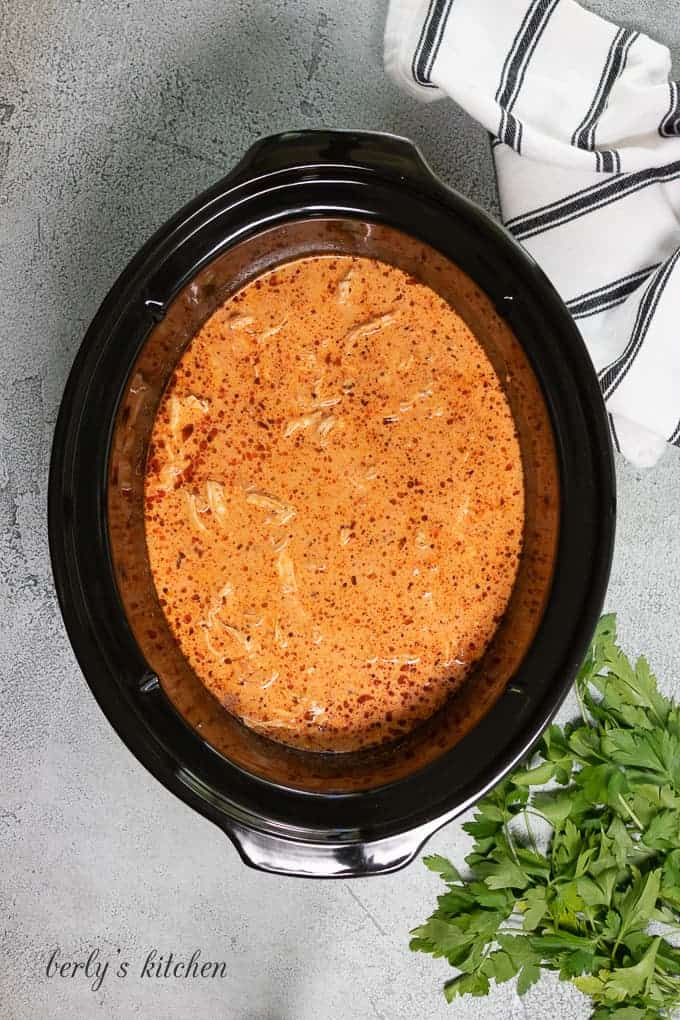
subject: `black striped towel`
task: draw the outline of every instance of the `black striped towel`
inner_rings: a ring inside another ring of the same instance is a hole
[[[671,61],[668,49],[634,30],[619,28],[580,7],[574,0],[391,0],[385,36],[385,67],[401,86],[423,100],[451,96],[492,133],[502,215],[506,226],[543,267],[578,322],[600,379],[617,447],[636,465],[655,463],[667,442],[680,445],[680,87],[670,80]]]

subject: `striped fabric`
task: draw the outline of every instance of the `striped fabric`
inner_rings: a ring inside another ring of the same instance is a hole
[[[580,328],[599,377],[617,447],[637,466],[653,464],[669,442],[680,446],[680,86],[669,79],[671,63],[668,49],[631,28],[619,28],[569,0],[391,0],[385,37],[385,68],[403,88],[423,100],[451,96],[491,133],[503,219],[508,229],[545,269]]]

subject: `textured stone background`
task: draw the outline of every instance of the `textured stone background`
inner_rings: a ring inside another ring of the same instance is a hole
[[[413,137],[442,176],[494,213],[496,206],[489,150],[483,131],[447,102],[424,108],[398,94],[381,72],[381,42],[386,0],[107,0],[0,0],[0,381],[0,1016],[2,1020],[108,1018],[271,1020],[365,1020],[420,1020],[449,1017],[588,1015],[577,993],[547,982],[520,1002],[506,985],[490,1001],[471,1000],[447,1009],[438,990],[446,965],[408,953],[407,929],[427,916],[438,884],[418,863],[396,876],[362,882],[310,883],[266,877],[244,868],[223,835],[160,787],[128,753],[97,708],[79,672],[62,628],[51,584],[45,525],[46,481],[51,433],[65,379],[84,330],[115,276],[142,241],[180,205],[226,171],[255,137],[281,129],[319,125],[385,129]],[[680,456],[673,450],[655,470],[642,475],[619,462],[619,532],[608,606],[620,613],[620,630],[629,651],[646,651],[668,689],[675,681],[680,652],[677,612],[680,565]],[[82,981],[45,980],[46,955],[56,944],[73,956],[98,945],[102,952],[138,961],[150,946],[228,960],[230,975],[220,983],[111,981],[96,995]],[[600,0],[589,5],[670,43],[680,55],[680,29],[675,0]],[[462,856],[465,842],[455,822],[431,841],[430,848]]]

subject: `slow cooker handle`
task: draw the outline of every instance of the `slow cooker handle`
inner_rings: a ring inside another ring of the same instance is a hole
[[[411,862],[435,828],[431,824],[389,838],[365,843],[333,843],[325,844],[296,841],[245,827],[232,822],[226,831],[245,863],[258,870],[282,875],[324,878],[348,878],[384,874],[397,870]]]
[[[257,141],[248,151],[229,177],[230,182],[293,168],[335,165],[362,166],[375,171],[418,182],[431,188],[441,188],[441,184],[430,169],[417,147],[410,140],[389,133],[344,131],[304,130],[269,136]]]

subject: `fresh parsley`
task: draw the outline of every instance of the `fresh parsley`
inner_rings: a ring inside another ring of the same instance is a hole
[[[474,839],[473,851],[466,858],[470,876],[463,878],[448,860],[437,855],[425,858],[426,867],[440,875],[447,887],[430,919],[412,932],[411,949],[446,959],[459,973],[443,987],[448,1002],[463,994],[487,995],[492,985],[517,977],[517,990],[521,996],[549,969],[591,997],[594,1009],[592,1020],[646,1020],[669,1017],[680,1002],[680,952],[665,937],[680,930],[680,709],[658,691],[655,679],[642,658],[633,666],[616,643],[615,617],[603,616],[575,683],[582,718],[565,726],[551,725],[528,763],[504,781],[478,805],[473,820],[463,827]]]

